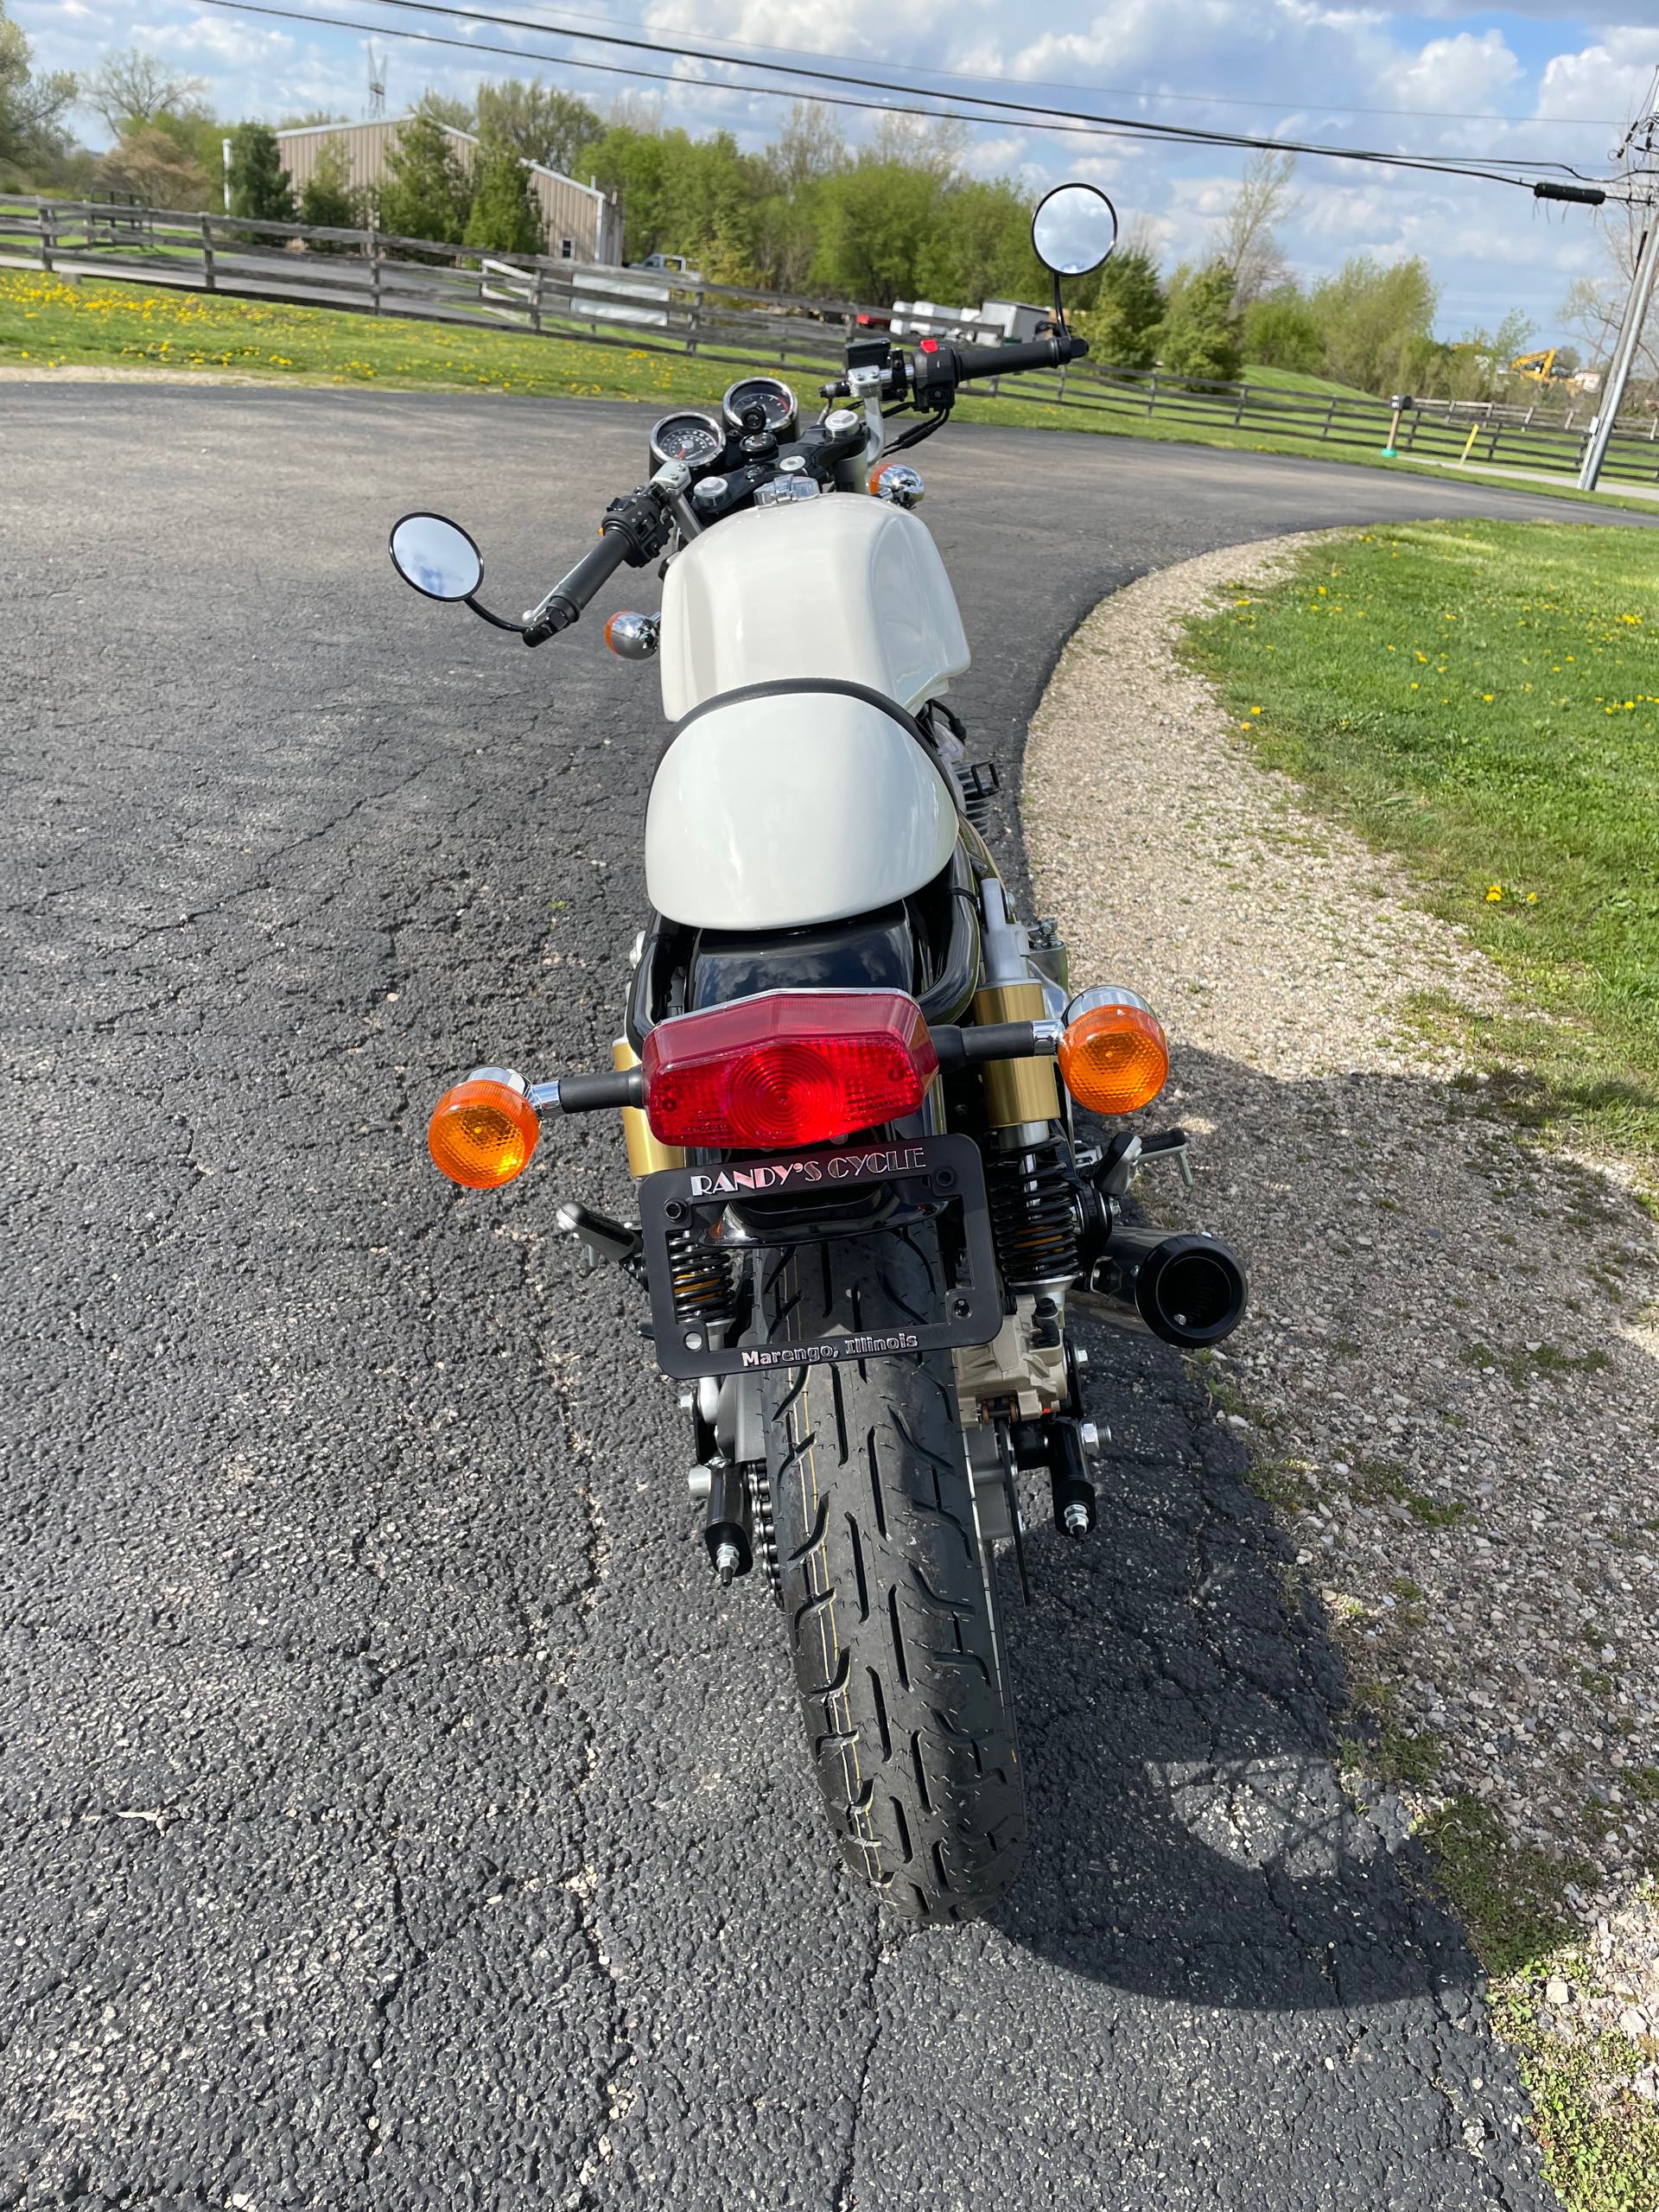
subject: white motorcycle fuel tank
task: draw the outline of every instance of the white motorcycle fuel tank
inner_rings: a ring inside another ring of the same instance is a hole
[[[916,517],[874,498],[837,493],[735,515],[703,531],[671,563],[664,586],[660,652],[664,711],[685,727],[671,741],[657,772],[646,816],[645,863],[648,895],[657,911],[690,926],[739,931],[799,926],[869,912],[918,890],[946,865],[958,833],[958,815],[939,769],[899,718],[849,691],[789,690],[803,678],[856,684],[913,712],[969,665],[968,647],[944,568],[927,529]],[[725,700],[757,684],[770,687],[766,696]]]

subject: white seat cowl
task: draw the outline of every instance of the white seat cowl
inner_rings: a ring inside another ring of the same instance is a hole
[[[945,868],[959,833],[959,818],[939,770],[902,722],[879,705],[848,692],[781,690],[710,704],[675,736],[658,766],[646,811],[645,866],[648,896],[656,911],[688,926],[745,931],[799,926],[849,917],[885,906],[922,888]]]

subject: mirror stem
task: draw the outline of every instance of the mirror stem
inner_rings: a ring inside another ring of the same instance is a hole
[[[1064,337],[1068,334],[1065,321],[1061,288],[1061,279],[1058,270],[1053,270],[1052,274],[1052,292],[1053,318],[1056,336]]]
[[[492,626],[518,635],[524,635],[526,626],[520,622],[499,616],[486,607],[473,594],[468,594],[463,601],[470,609]]]

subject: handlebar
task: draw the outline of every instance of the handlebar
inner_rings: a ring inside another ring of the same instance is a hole
[[[1031,370],[1056,367],[1088,353],[1088,340],[1068,333],[1027,342],[991,347],[960,346],[940,340],[925,340],[911,358],[912,388],[917,399],[923,406],[947,407],[957,385],[962,382]]]
[[[582,609],[624,563],[642,568],[661,553],[670,533],[674,499],[688,477],[683,465],[666,465],[648,485],[611,502],[601,522],[600,540],[525,617],[523,633],[525,645],[534,647],[579,620]]]
[[[536,607],[527,613],[524,633],[526,645],[537,645],[576,621],[587,603],[628,558],[632,547],[629,537],[620,530],[602,527],[600,541],[583,556]]]
[[[1069,334],[1023,343],[989,347],[957,346],[948,348],[953,356],[958,381],[1059,365],[1089,353],[1087,340]]]

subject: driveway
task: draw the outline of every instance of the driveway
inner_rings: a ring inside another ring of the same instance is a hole
[[[1419,1884],[1389,1808],[1348,1803],[1326,1759],[1340,1675],[1318,1618],[1286,1605],[1285,1548],[1173,1356],[1101,1341],[1095,1409],[1116,1438],[1093,1542],[1031,1541],[1034,1604],[1011,1624],[1036,1840],[1023,1882],[994,1925],[924,1937],[885,1922],[836,1870],[812,1797],[776,1613],[759,1585],[715,1586],[687,1507],[683,1424],[638,1333],[641,1301],[613,1272],[584,1278],[550,1229],[556,1197],[626,1205],[622,1151],[607,1119],[551,1126],[524,1182],[491,1200],[452,1193],[424,1163],[423,1119],[442,1084],[481,1058],[543,1072],[607,1064],[641,906],[640,822],[658,720],[652,671],[610,660],[594,620],[536,654],[398,584],[384,555],[389,522],[416,505],[454,512],[485,547],[493,603],[526,606],[588,541],[605,499],[645,474],[645,416],[625,407],[408,394],[40,385],[3,393],[6,1222],[3,1605],[0,2203],[374,2207],[1143,2208],[1541,2206],[1511,2071],[1487,2038],[1461,1939]],[[1069,630],[1103,594],[1144,569],[1281,529],[1445,512],[1580,519],[1529,495],[1248,454],[962,426],[919,456],[976,658],[957,702],[1012,788],[1026,719]]]

